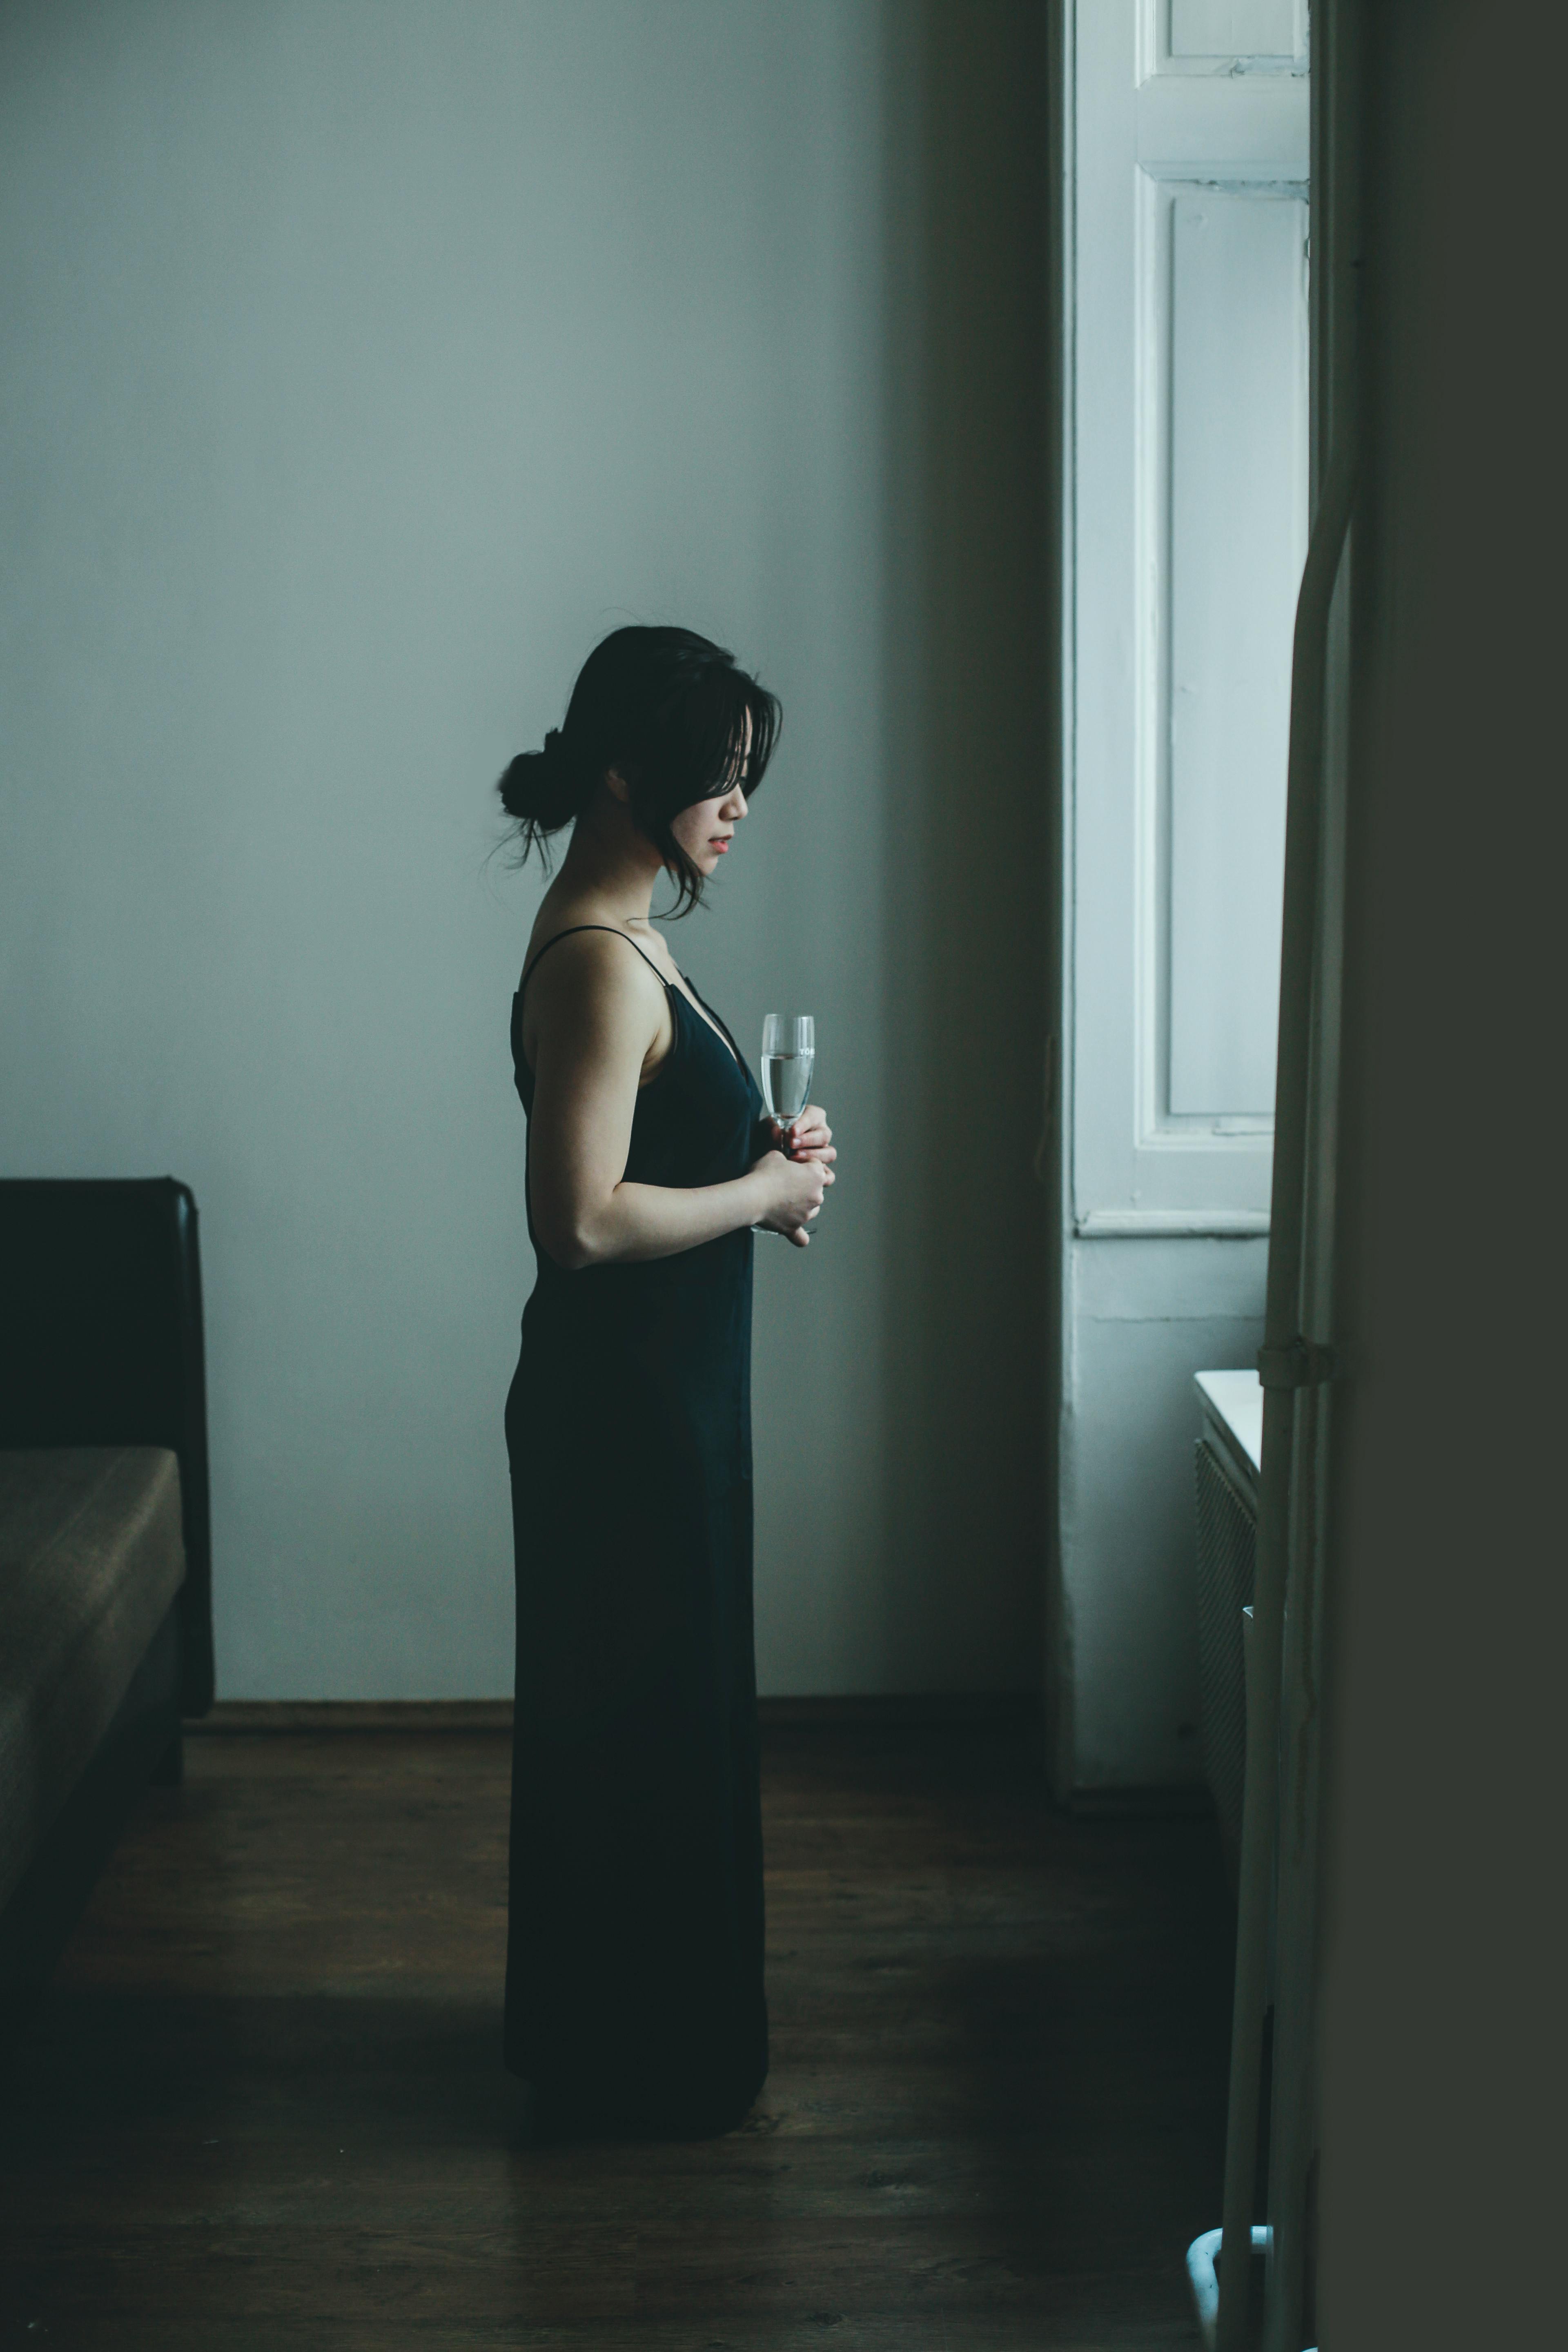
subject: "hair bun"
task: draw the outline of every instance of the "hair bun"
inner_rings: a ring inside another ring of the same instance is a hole
[[[509,764],[497,786],[506,814],[519,823],[545,833],[558,829],[577,814],[581,777],[561,730],[552,729],[545,736],[542,751],[517,755]]]

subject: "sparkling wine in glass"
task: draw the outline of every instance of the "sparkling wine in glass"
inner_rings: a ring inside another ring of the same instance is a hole
[[[815,1027],[813,1016],[770,1013],[764,1019],[762,1052],[762,1086],[770,1113],[784,1130],[786,1153],[792,1148],[794,1127],[808,1099],[815,1058]]]

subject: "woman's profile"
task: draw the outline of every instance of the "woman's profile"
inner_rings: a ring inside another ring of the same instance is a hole
[[[837,1158],[820,1109],[808,1107],[786,1151],[729,1031],[681,971],[649,919],[654,887],[668,874],[683,915],[734,842],[778,737],[779,705],[720,647],[680,628],[623,627],[599,644],[580,671],[561,728],[508,767],[499,789],[526,856],[570,823],[570,847],[539,908],[511,1012],[513,1072],[527,1118],[526,1204],[538,1269],[506,1410],[519,1599],[504,2055],[531,2088],[538,2131],[712,2134],[740,2122],[767,2074],[759,1769],[752,1627],[750,1351],[753,1226],[806,1246]]]

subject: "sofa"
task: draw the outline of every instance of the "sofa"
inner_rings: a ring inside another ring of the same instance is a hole
[[[0,1181],[0,2038],[12,2032],[46,1980],[137,1798],[150,1780],[180,1778],[183,1720],[205,1714],[212,1703],[211,1556],[200,1270],[195,1200],[183,1183],[156,1181]]]

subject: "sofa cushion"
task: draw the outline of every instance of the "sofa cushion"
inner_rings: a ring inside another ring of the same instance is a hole
[[[161,1447],[0,1449],[0,1906],[4,1906],[100,1740],[184,1575],[179,1471],[175,1454]]]

